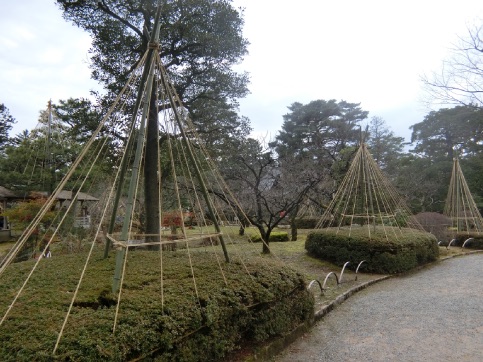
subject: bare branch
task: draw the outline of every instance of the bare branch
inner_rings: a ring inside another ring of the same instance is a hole
[[[139,35],[140,38],[144,37],[143,36],[143,32],[126,20],[122,18],[111,10],[104,0],[98,2],[98,7],[107,14],[119,21],[126,26]]]
[[[425,102],[429,105],[433,104],[446,105],[469,105],[479,107],[483,107],[483,41],[482,37],[483,31],[483,26],[476,26],[472,28],[468,28],[468,33],[467,37],[460,37],[458,44],[454,45],[451,58],[442,62],[442,68],[440,73],[434,72],[429,76],[423,75],[421,79],[428,98]]]

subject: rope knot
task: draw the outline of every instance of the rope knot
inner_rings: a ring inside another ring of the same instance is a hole
[[[154,49],[159,50],[160,48],[160,44],[157,42],[150,42],[148,45],[148,49]]]

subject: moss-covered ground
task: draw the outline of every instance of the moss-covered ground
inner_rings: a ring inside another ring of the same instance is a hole
[[[240,329],[232,336],[215,344],[213,358],[221,358],[230,348],[236,351],[227,357],[232,361],[244,359],[245,353],[236,348],[245,345],[240,338],[250,338],[249,351],[304,321],[306,311],[290,320],[279,319],[275,324],[250,325],[257,316],[246,312],[258,305],[268,306],[294,290],[300,290],[300,286],[316,279],[322,283],[329,272],[336,272],[340,278],[341,267],[308,255],[305,249],[306,236],[310,230],[299,230],[298,241],[269,243],[272,255],[261,255],[261,243],[246,244],[246,240],[236,237],[236,227],[223,231],[232,235],[233,244],[226,245],[232,260],[230,267],[224,264],[219,245],[215,247],[226,272],[225,276],[211,266],[218,263],[207,246],[193,249],[191,254],[196,283],[192,277],[193,272],[186,258],[186,250],[181,247],[163,265],[164,301],[162,306],[159,298],[147,298],[144,292],[151,291],[151,295],[160,295],[159,267],[153,270],[152,265],[159,265],[159,261],[148,263],[143,255],[154,258],[156,253],[139,251],[132,252],[127,267],[116,337],[112,334],[115,298],[110,291],[114,266],[114,253],[106,260],[101,258],[101,246],[92,260],[94,267],[89,270],[73,306],[73,312],[57,355],[58,360],[95,360],[99,356],[104,360],[136,359],[144,355],[157,356],[156,349],[164,348],[170,352],[159,360],[176,352],[170,341],[175,334],[181,340],[194,331],[201,331],[207,340],[215,341],[218,331]],[[2,325],[2,354],[4,360],[52,360],[51,349],[58,335],[58,331],[70,302],[82,267],[86,249],[68,255],[60,244],[52,248],[54,257],[39,264],[39,273],[32,274],[35,287],[27,287]],[[315,283],[311,289],[316,303],[310,307],[317,311],[343,293],[361,284],[381,277],[381,274],[366,274],[363,264],[358,274],[353,270],[345,269],[341,284],[337,285],[334,278],[329,278],[322,294]],[[2,277],[0,296],[1,311],[3,315],[22,281],[36,260],[16,264]],[[470,252],[459,247],[439,247],[439,259]],[[308,307],[301,293],[289,307],[285,314]],[[181,349],[184,360],[197,360],[190,353],[191,347],[188,341]],[[136,336],[149,330],[148,325],[161,332],[156,337],[150,332],[140,341]],[[17,349],[12,356],[5,349],[8,341],[16,341]],[[53,310],[49,303],[53,299],[61,302],[62,310]],[[234,326],[228,322],[234,318],[233,308],[240,310],[235,317],[241,322]],[[2,243],[0,250],[0,258],[8,249],[9,243]],[[269,306],[264,318],[277,320],[279,315],[270,315]],[[174,297],[173,290],[179,290],[183,298]],[[93,333],[91,329],[93,324],[100,327]],[[120,350],[116,349],[120,342],[124,347]],[[224,289],[219,295],[212,291]],[[43,328],[37,328],[34,323],[39,323]],[[168,313],[159,314],[161,308]],[[239,304],[230,305],[235,299]],[[245,280],[240,275],[249,276]],[[4,277],[10,280],[7,284]]]

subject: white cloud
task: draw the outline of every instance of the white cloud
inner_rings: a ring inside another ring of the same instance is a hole
[[[65,54],[63,50],[62,49],[50,46],[51,47],[47,47],[41,51],[36,55],[37,60],[41,63],[45,63],[45,65],[62,65],[63,62],[65,62],[64,56]]]
[[[398,135],[407,136],[410,125],[421,121],[426,112],[417,100],[421,98],[419,76],[425,72],[438,69],[456,35],[465,33],[467,25],[483,17],[483,2],[475,0],[460,0],[456,2],[429,0],[422,1],[352,0],[329,1],[299,0],[295,2],[283,2],[279,0],[235,0],[233,5],[245,7],[245,22],[244,35],[250,42],[249,55],[237,68],[251,74],[250,95],[240,102],[241,113],[250,118],[256,133],[275,135],[280,128],[288,106],[295,102],[307,103],[317,99],[335,99],[358,103],[373,116],[382,116]],[[47,101],[90,95],[88,90],[99,87],[91,80],[87,63],[90,38],[86,33],[63,20],[61,12],[52,0],[4,1],[0,15],[0,102],[4,103],[20,123],[15,129],[34,128],[40,110],[45,109]]]
[[[251,43],[247,60],[241,64],[241,68],[251,72],[251,95],[241,103],[241,111],[251,119],[256,133],[262,133],[270,127],[282,125],[281,115],[287,113],[286,107],[296,101],[306,103],[318,99],[335,99],[358,103],[373,116],[382,116],[397,134],[408,138],[410,125],[421,121],[425,113],[418,101],[421,96],[420,77],[423,73],[438,69],[442,61],[448,54],[448,49],[458,34],[465,34],[466,26],[483,17],[483,3],[475,0],[462,0],[457,3],[437,1],[378,1],[370,0],[322,1],[300,0],[296,2],[284,3],[273,0],[236,0],[234,4],[245,7],[245,35]]]
[[[2,52],[0,59],[0,102],[5,104],[16,119],[18,123],[14,128],[14,133],[35,127],[40,111],[45,109],[49,100],[57,101],[71,97],[88,97],[90,89],[98,87],[91,79],[86,60],[90,42],[89,36],[80,29],[66,22],[62,17],[62,14],[53,1],[23,0],[3,3],[0,15],[0,48]]]

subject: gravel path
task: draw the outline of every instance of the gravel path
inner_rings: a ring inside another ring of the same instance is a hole
[[[449,259],[430,267],[406,276],[391,278],[376,284],[354,295],[323,318],[304,336],[292,344],[279,356],[273,359],[278,362],[350,361],[483,361],[483,254],[473,254],[467,256]]]

